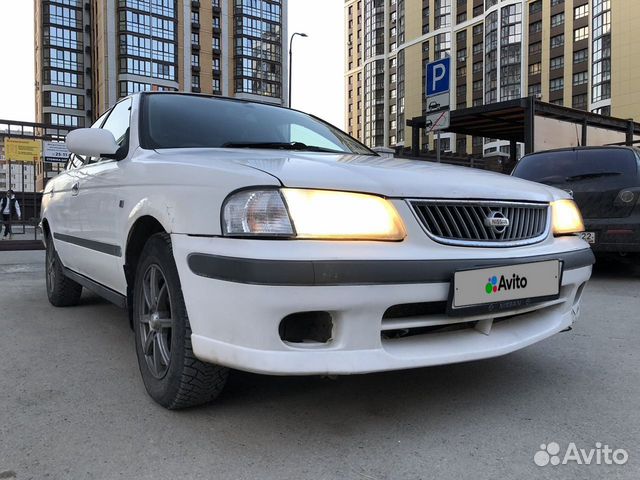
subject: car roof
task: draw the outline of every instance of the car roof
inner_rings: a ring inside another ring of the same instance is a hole
[[[639,148],[632,146],[606,145],[602,146],[588,146],[568,147],[538,151],[524,155],[527,156],[545,153],[552,153],[574,151],[603,150],[610,150],[614,149],[619,150],[630,150],[637,153],[640,152]]]

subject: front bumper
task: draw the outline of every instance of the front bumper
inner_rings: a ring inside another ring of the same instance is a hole
[[[578,315],[581,292],[590,275],[594,256],[582,241],[573,238],[553,239],[541,245],[512,249],[501,258],[489,250],[436,246],[428,250],[431,260],[419,260],[413,244],[341,243],[341,258],[336,256],[336,244],[327,247],[328,242],[264,241],[190,237],[185,235],[172,235],[173,247],[191,326],[194,352],[201,360],[255,373],[290,375],[364,373],[453,363],[503,355],[542,340],[570,326]],[[419,303],[441,303],[447,300],[453,270],[531,262],[551,258],[564,260],[560,299],[518,309],[470,317],[449,317],[441,311],[426,315],[387,318],[384,313],[394,306]],[[287,343],[280,338],[279,325],[283,318],[296,312],[328,311],[333,321],[332,339],[326,343]],[[418,332],[413,335],[395,336],[399,332]],[[433,326],[448,327],[435,331],[428,331]],[[251,251],[253,258],[246,258]]]

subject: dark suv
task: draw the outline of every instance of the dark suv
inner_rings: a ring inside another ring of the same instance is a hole
[[[591,245],[595,252],[615,252],[619,253],[640,252],[640,175],[638,167],[640,163],[640,150],[630,147],[579,147],[577,148],[552,150],[540,152],[524,156],[517,164],[512,175],[563,189],[572,194],[584,217],[585,231],[582,235]]]

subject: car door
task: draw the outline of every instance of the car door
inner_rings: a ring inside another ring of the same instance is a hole
[[[84,157],[71,154],[64,171],[50,181],[43,196],[43,206],[46,202],[46,215],[56,243],[56,250],[64,266],[72,270],[78,270],[78,246],[69,241],[71,233],[74,229],[73,224],[75,216],[71,208],[72,187],[76,181],[76,170],[82,167],[85,161]]]
[[[122,282],[122,249],[117,231],[122,180],[122,168],[118,161],[108,158],[89,158],[83,166],[74,171],[75,179],[70,198],[72,209],[76,217],[72,223],[75,229],[69,234],[78,239],[77,243],[84,251],[79,259],[78,272],[111,289],[124,294],[126,289]],[[120,147],[128,149],[129,139],[130,116],[132,100],[128,98],[115,105],[100,128],[111,131]]]

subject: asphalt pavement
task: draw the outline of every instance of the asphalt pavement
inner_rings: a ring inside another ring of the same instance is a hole
[[[445,479],[605,479],[639,479],[640,469],[640,260],[614,261],[598,267],[584,297],[581,318],[572,330],[505,357],[449,366],[330,379],[314,377],[270,377],[234,372],[224,393],[214,405],[178,412],[165,411],[147,396],[139,375],[131,332],[125,312],[90,293],[84,293],[81,306],[58,310],[47,303],[44,279],[43,252],[0,252],[0,479]],[[595,464],[605,445],[625,451],[629,459],[622,465]],[[571,443],[578,449],[595,449],[590,465],[561,461]],[[533,459],[553,461],[555,443],[560,447],[560,465],[537,466]]]

